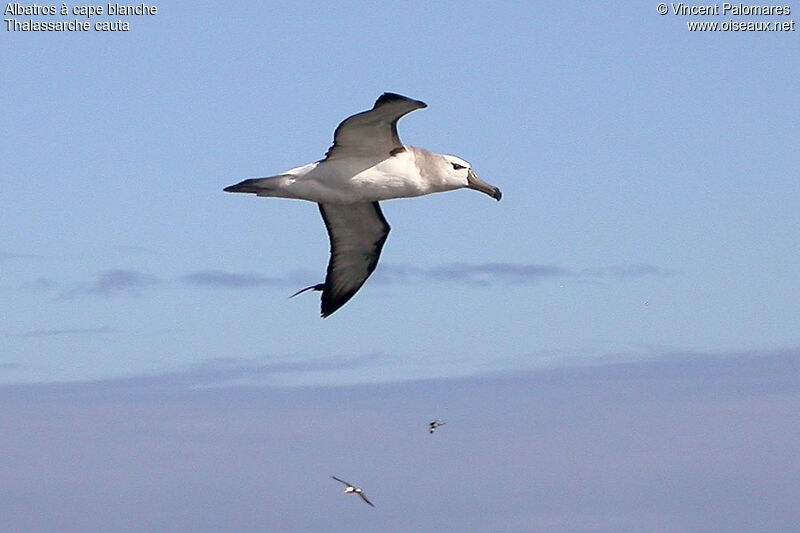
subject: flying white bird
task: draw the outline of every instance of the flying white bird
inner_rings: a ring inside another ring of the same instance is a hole
[[[364,494],[362,490],[343,480],[334,476],[330,476],[334,479],[342,483],[346,486],[344,493],[349,494],[358,494],[362,500],[374,508],[374,504],[371,503]]]
[[[376,267],[383,246],[390,230],[378,203],[383,200],[412,197],[462,188],[470,188],[484,193],[497,200],[501,199],[501,190],[481,180],[473,171],[469,163],[455,156],[437,154],[421,148],[402,145],[395,126],[401,117],[414,110],[427,107],[425,103],[392,93],[385,93],[377,99],[372,109],[349,117],[339,124],[334,133],[334,142],[322,160],[289,170],[276,176],[249,179],[223,189],[227,192],[251,193],[260,196],[308,200],[318,203],[330,239],[330,256],[325,281],[298,291],[295,295],[308,290],[321,291],[321,316],[328,317],[353,297]]]
[[[446,422],[437,419],[429,423],[429,434],[433,434],[437,428],[445,424]]]

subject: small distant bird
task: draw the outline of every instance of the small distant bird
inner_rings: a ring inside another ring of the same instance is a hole
[[[330,254],[325,281],[308,287],[295,294],[310,290],[321,291],[321,314],[323,318],[332,314],[353,297],[376,267],[390,228],[379,207],[379,201],[413,197],[463,188],[476,190],[497,200],[501,200],[501,190],[480,179],[465,160],[451,155],[443,155],[403,144],[398,136],[397,123],[400,118],[414,110],[428,107],[423,102],[393,93],[385,93],[377,99],[372,109],[351,116],[339,124],[334,133],[334,142],[322,160],[289,170],[274,176],[249,179],[225,188],[225,192],[254,194],[263,197],[277,197],[306,200],[317,203],[328,232],[330,243]],[[288,232],[292,228],[278,228]]]
[[[344,493],[349,494],[358,494],[361,498],[365,502],[371,506],[375,507],[367,498],[361,489],[354,486],[348,482],[334,476],[330,476],[335,480],[338,481],[346,486]]]
[[[429,434],[433,434],[437,428],[447,423],[441,420],[437,419],[429,423]]]

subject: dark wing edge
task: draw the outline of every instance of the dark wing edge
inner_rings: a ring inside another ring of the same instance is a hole
[[[412,99],[395,93],[385,92],[375,102],[372,109],[355,114],[342,121],[335,130],[333,143],[326,153],[322,161],[333,157],[337,149],[342,147],[342,137],[346,128],[370,127],[374,129],[376,125],[384,120],[390,125],[391,145],[387,151],[387,156],[402,152],[404,148],[397,131],[397,121],[405,115],[417,109],[427,108],[427,104],[421,101]],[[389,113],[389,108],[394,108],[394,114]],[[370,113],[376,118],[370,118]]]
[[[382,212],[378,202],[342,205],[318,204],[329,235],[330,247],[330,255],[325,282],[322,286],[321,309],[321,318],[326,318],[336,311],[352,298],[376,268],[383,246],[391,229]]]
[[[358,492],[359,496],[368,504],[373,507],[375,507],[373,503],[369,501],[363,492]]]
[[[333,479],[348,486],[352,486],[351,484],[335,476],[331,476]]]

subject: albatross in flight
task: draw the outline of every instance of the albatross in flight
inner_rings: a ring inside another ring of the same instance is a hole
[[[443,426],[446,422],[438,419],[429,423],[429,434],[433,434],[437,428]]]
[[[227,192],[250,193],[260,196],[299,199],[317,202],[330,239],[330,256],[325,281],[298,291],[295,295],[308,290],[321,291],[321,314],[323,318],[332,314],[353,297],[375,268],[390,228],[380,209],[378,201],[419,196],[463,188],[470,188],[486,194],[499,201],[502,197],[499,189],[484,182],[473,171],[469,163],[455,156],[437,154],[424,149],[402,144],[397,133],[397,120],[414,110],[428,107],[425,103],[392,93],[385,93],[377,99],[372,109],[351,116],[339,124],[334,133],[334,142],[323,159],[270,177],[248,179],[223,189]]]
[[[362,490],[343,480],[334,476],[330,476],[334,479],[342,483],[346,486],[344,493],[351,494],[358,494],[361,498],[365,502],[371,506],[375,507],[367,498],[364,494]]]

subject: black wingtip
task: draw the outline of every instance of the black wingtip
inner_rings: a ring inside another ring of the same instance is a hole
[[[258,193],[260,189],[257,185],[260,179],[247,179],[236,184],[228,186],[223,189],[224,192],[233,193]]]
[[[321,300],[321,318],[327,318],[342,307],[354,296],[358,289],[354,290],[344,295],[340,295],[336,298],[332,297],[329,293],[323,292]]]
[[[377,99],[373,108],[376,108],[384,104],[389,103],[395,101],[406,101],[413,102],[421,108],[427,107],[427,104],[421,101],[417,100],[395,93],[389,92],[385,92]]]

